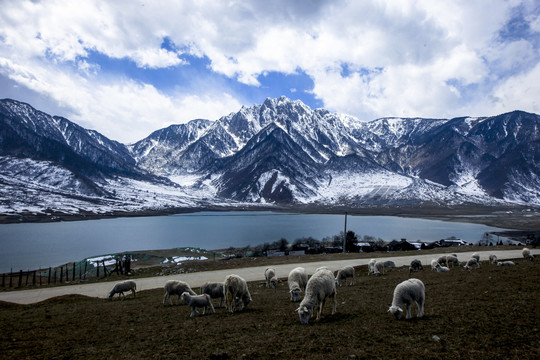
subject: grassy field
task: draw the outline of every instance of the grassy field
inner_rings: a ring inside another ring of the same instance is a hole
[[[66,296],[27,306],[0,302],[0,359],[36,358],[43,359],[110,358],[161,359],[190,357],[196,359],[256,359],[260,358],[313,359],[395,358],[408,359],[540,359],[540,313],[538,300],[540,285],[540,264],[519,259],[515,267],[498,267],[482,262],[481,268],[469,271],[456,267],[448,273],[435,273],[427,269],[413,274],[425,283],[426,291],[425,317],[397,321],[387,312],[395,285],[409,277],[407,268],[394,269],[379,277],[367,276],[366,266],[357,268],[355,286],[338,288],[338,313],[331,315],[331,304],[326,304],[321,321],[302,326],[295,311],[298,305],[289,301],[287,282],[281,282],[275,291],[264,287],[259,283],[248,283],[254,301],[242,312],[231,314],[216,306],[216,314],[189,318],[190,310],[186,305],[166,306],[162,304],[163,293],[162,289],[138,292],[136,298],[129,297],[124,301],[112,301],[76,296]]]

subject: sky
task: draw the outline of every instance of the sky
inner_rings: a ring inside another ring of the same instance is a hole
[[[489,116],[515,110],[540,113],[540,2],[536,0],[513,1],[487,0],[464,1],[400,0],[325,1],[321,0],[232,1],[226,0],[174,0],[170,1],[96,0],[75,1],[69,0],[0,0],[0,97],[22,101],[52,115],[59,115],[120,142],[133,143],[164,127],[198,118],[216,120],[245,106],[260,104],[267,98],[285,96],[303,101],[308,106],[351,115],[363,121],[392,116],[443,118],[463,116]]]

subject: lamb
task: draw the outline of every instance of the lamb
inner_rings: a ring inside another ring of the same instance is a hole
[[[225,303],[224,284],[223,282],[207,282],[201,286],[201,293],[203,294],[207,294],[213,299],[220,299],[220,307],[225,307]]]
[[[431,270],[434,271],[434,270],[436,271],[438,266],[439,266],[438,260],[436,259],[432,259],[431,264]]]
[[[342,281],[345,281],[346,286],[347,284],[347,278],[351,278],[351,280],[350,285],[354,285],[355,281],[354,277],[355,275],[355,271],[353,267],[351,266],[347,266],[337,271],[336,282],[338,286],[341,286]]]
[[[322,269],[314,274],[307,283],[304,297],[297,310],[301,324],[308,324],[311,315],[318,305],[318,309],[316,317],[316,321],[320,319],[325,302],[328,297],[332,298],[333,302],[332,314],[335,314],[337,304],[335,279],[332,272],[326,269]]]
[[[252,300],[250,293],[247,286],[247,282],[241,277],[235,274],[231,274],[226,277],[224,284],[225,301],[227,310],[232,314],[239,306],[242,311]]]
[[[423,316],[425,297],[425,287],[422,281],[416,278],[412,278],[398,284],[395,289],[394,292],[392,304],[388,310],[398,321],[403,313],[402,305],[407,309],[406,319],[411,319],[411,310],[413,302],[417,303],[418,309],[417,317],[419,318]]]
[[[300,301],[300,293],[304,291],[305,289],[308,278],[304,268],[302,267],[297,267],[290,271],[288,278],[288,283],[290,291],[291,301],[296,302]]]
[[[534,260],[534,256],[530,251],[528,248],[523,248],[522,253],[522,257],[523,255],[524,259],[533,261]]]
[[[384,263],[384,267],[389,268],[395,268],[396,266],[394,261],[389,260],[382,262]]]
[[[465,266],[464,267],[465,269],[469,269],[469,270],[474,266],[476,266],[478,269],[480,266],[477,259],[472,257],[467,261],[467,262]]]
[[[383,261],[377,261],[374,265],[374,272],[373,272],[375,275],[379,275],[381,272],[382,269],[382,273],[384,276],[384,272],[385,262]]]
[[[493,264],[497,263],[497,256],[492,254],[492,255],[489,256],[489,260],[491,264]]]
[[[459,266],[459,264],[460,264],[456,255],[447,255],[446,258],[446,265],[448,268],[451,263],[453,267],[455,265]]]
[[[276,277],[275,270],[276,269],[271,268],[267,268],[265,271],[266,286],[267,288],[272,287],[273,289],[277,289],[276,288],[278,281]]]
[[[409,268],[409,274],[414,271],[424,270],[423,269],[423,267],[421,261],[417,259],[411,261]]]
[[[164,306],[167,299],[172,306],[171,295],[177,295],[176,304],[177,306],[182,293],[187,292],[191,295],[196,295],[196,294],[187,283],[182,281],[176,280],[168,280],[164,286],[165,292],[163,300],[163,304]]]
[[[125,297],[124,292],[129,291],[131,291],[134,298],[136,295],[135,291],[136,289],[136,284],[134,281],[130,280],[125,280],[127,281],[120,282],[116,284],[115,285],[109,293],[109,299],[112,300],[112,299],[115,294],[119,294],[118,297],[123,296],[122,300],[126,298]]]
[[[446,255],[444,255],[440,256],[437,260],[437,263],[441,265],[445,265],[446,263]]]
[[[321,270],[328,270],[330,269],[326,266],[322,266],[317,268],[316,267],[315,273]]]
[[[510,261],[505,261],[503,262],[497,262],[497,266],[512,266],[517,265],[514,262]]]
[[[439,272],[449,272],[450,270],[449,268],[445,266],[441,266],[439,263],[436,268],[436,271]]]
[[[376,262],[376,260],[375,259],[371,259],[368,263],[368,275],[373,274],[375,273],[375,269],[374,266]]]
[[[480,260],[480,255],[476,252],[472,254],[471,257],[471,258],[475,258],[477,261],[478,263]]]
[[[212,312],[212,314],[216,312],[212,304],[210,295],[206,294],[198,295],[192,295],[188,292],[183,292],[180,297],[187,305],[191,307],[191,311],[190,318],[199,314],[196,308],[204,308],[203,315],[205,314],[208,307]]]

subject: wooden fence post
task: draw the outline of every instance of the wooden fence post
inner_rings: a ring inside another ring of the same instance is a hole
[[[7,274],[3,273],[2,276],[2,288],[6,287],[5,286],[5,275]]]
[[[54,271],[54,284],[56,284],[57,278],[57,268],[55,268]]]
[[[22,282],[23,272],[24,271],[20,270],[19,275],[18,283],[18,287],[21,287],[22,286]]]
[[[40,268],[39,277],[39,284],[41,288],[42,285],[42,273]]]
[[[96,272],[96,277],[99,279],[100,274],[99,273],[100,265],[99,267],[99,262],[96,262],[97,267]]]
[[[29,275],[30,271],[28,270],[27,269],[26,276],[25,286],[28,286]]]
[[[13,272],[11,267],[10,272],[10,276],[9,287],[11,288],[12,286]]]
[[[108,276],[107,269],[105,263],[105,262],[103,259],[102,261],[104,272],[104,276],[106,277]]]
[[[34,270],[33,272],[32,285],[35,286],[36,284],[36,271]]]
[[[51,283],[51,279],[52,271],[51,267],[49,267],[48,276],[48,285],[52,284]]]
[[[61,266],[60,269],[60,280],[59,280],[61,284],[63,281],[63,266]]]
[[[72,281],[75,281],[75,275],[76,277],[75,272],[75,262],[73,263],[72,276]]]

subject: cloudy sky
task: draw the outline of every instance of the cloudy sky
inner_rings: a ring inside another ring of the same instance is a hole
[[[1,0],[0,23],[0,98],[15,98],[50,114],[61,115],[85,127],[97,130],[110,138],[126,143],[140,140],[159,128],[197,118],[215,119],[246,106],[262,103],[266,97],[284,96],[301,100],[312,108],[324,107],[334,112],[347,113],[365,121],[387,116],[445,117],[495,115],[516,109],[540,113],[540,4],[537,0],[515,1],[484,0],[444,1],[423,0],[303,1],[236,1],[174,0],[170,1],[52,0],[37,1]]]

